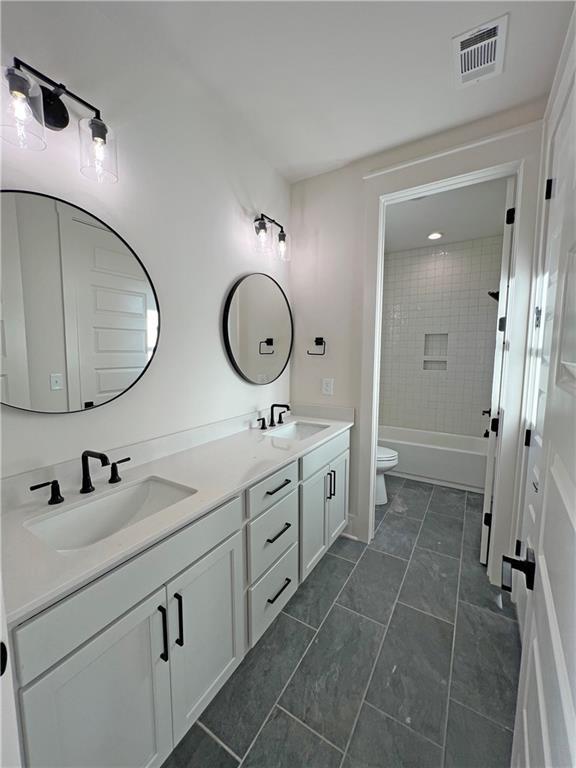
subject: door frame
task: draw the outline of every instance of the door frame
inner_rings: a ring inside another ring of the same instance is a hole
[[[382,213],[385,201],[407,199],[415,196],[419,190],[451,189],[497,177],[517,175],[515,238],[512,259],[512,272],[516,286],[513,305],[509,307],[508,324],[515,341],[511,348],[511,380],[508,390],[522,392],[526,354],[527,321],[534,249],[534,223],[536,214],[542,121],[536,121],[489,136],[479,137],[464,145],[454,146],[427,156],[411,159],[397,165],[368,173],[364,178],[364,207],[365,217],[363,235],[363,288],[361,374],[357,428],[357,449],[351,478],[354,510],[350,517],[349,534],[367,542],[374,536],[374,487],[376,454],[383,274],[383,238]],[[500,584],[501,555],[509,553],[516,522],[511,511],[518,508],[514,497],[514,479],[516,472],[517,448],[515,443],[513,463],[507,476],[508,485],[502,503],[505,512],[493,520],[493,541],[488,566],[489,579],[495,584]],[[523,435],[520,425],[524,423],[518,395],[508,406],[510,416],[507,421],[517,443]]]

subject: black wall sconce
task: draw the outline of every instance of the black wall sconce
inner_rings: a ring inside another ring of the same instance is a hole
[[[279,228],[278,239],[278,250],[281,261],[289,261],[287,249],[287,236],[283,226],[279,222],[263,213],[254,219],[254,224],[257,237],[263,241],[266,237],[268,229],[268,224],[274,225]]]
[[[259,355],[274,355],[274,350],[269,352],[263,351],[263,345],[269,347],[273,347],[274,342],[272,337],[269,337],[259,342]]]
[[[314,343],[316,347],[321,347],[321,352],[312,352],[307,349],[307,355],[312,356],[324,356],[326,352],[326,342],[324,337],[315,337]]]
[[[18,58],[14,58],[13,65],[3,68],[2,84],[9,92],[2,95],[2,113],[0,123],[0,135],[4,140],[21,149],[40,151],[46,149],[45,128],[55,131],[63,130],[69,125],[70,115],[62,97],[70,99],[94,114],[90,117],[79,120],[80,160],[80,171],[86,177],[99,183],[118,181],[116,142],[110,127],[102,120],[100,109],[78,96],[61,83],[55,81]]]

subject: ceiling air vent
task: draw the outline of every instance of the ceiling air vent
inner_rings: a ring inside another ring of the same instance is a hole
[[[481,80],[502,74],[508,17],[507,14],[499,18],[486,23],[453,38],[453,47],[456,71],[456,80],[458,87],[465,87],[476,83]]]

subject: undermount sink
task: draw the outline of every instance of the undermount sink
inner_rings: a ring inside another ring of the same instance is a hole
[[[303,440],[308,438],[329,427],[329,425],[316,423],[294,421],[273,429],[266,433],[268,437],[296,440]]]
[[[55,548],[60,551],[74,550],[92,545],[157,513],[196,493],[195,489],[166,481],[156,477],[150,477],[145,480],[128,485],[119,490],[111,491],[92,500],[81,502],[61,512],[53,513],[25,524],[29,531]]]

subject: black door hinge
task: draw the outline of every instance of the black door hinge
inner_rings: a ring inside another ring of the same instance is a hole
[[[503,316],[499,318],[498,323],[498,331],[503,332],[505,332],[506,328],[506,316]]]
[[[489,527],[491,526],[492,518],[492,513],[490,512],[485,512],[483,518],[483,523],[484,525]]]
[[[535,327],[538,328],[540,327],[541,323],[542,310],[540,307],[536,307],[535,310]]]
[[[552,198],[553,192],[553,180],[554,179],[550,178],[546,180],[545,195],[545,200],[549,200]]]
[[[514,224],[515,222],[515,208],[513,207],[506,210],[506,224]]]
[[[499,425],[499,417],[496,417],[491,419],[491,428],[490,426],[491,431],[498,435]]]
[[[530,429],[526,429],[525,434],[524,446],[529,447],[531,443],[531,434],[532,430]]]

